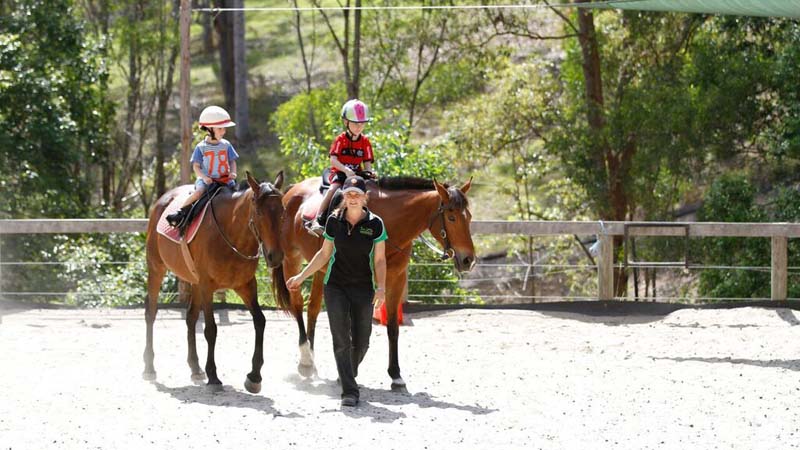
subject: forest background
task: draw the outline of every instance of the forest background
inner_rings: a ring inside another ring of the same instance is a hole
[[[191,117],[196,120],[202,108],[215,103],[228,109],[239,126],[228,136],[241,155],[239,171],[249,170],[262,179],[273,179],[278,170],[285,170],[291,183],[319,174],[327,164],[327,148],[342,126],[338,115],[343,102],[356,96],[370,105],[374,118],[366,132],[375,146],[378,174],[423,176],[456,183],[475,177],[470,199],[473,220],[674,220],[692,210],[700,221],[796,221],[800,215],[797,171],[800,152],[800,23],[786,19],[562,8],[535,1],[536,9],[347,10],[348,6],[475,5],[478,1],[244,0],[198,0],[193,3],[191,51]],[[179,183],[178,2],[149,0],[0,0],[0,219],[49,218],[145,217],[158,196]],[[49,276],[67,292],[66,301],[85,305],[140,303],[144,283],[142,235],[87,235],[2,238],[3,260],[57,262],[62,266],[5,267],[0,293],[38,285]],[[522,237],[481,237],[477,242],[479,256],[502,255],[526,262],[570,262],[582,257],[572,237],[545,239]],[[768,271],[698,271],[677,293],[702,297],[769,297]],[[708,239],[692,243],[692,255],[703,264],[769,266],[769,240]],[[653,240],[636,249],[644,259],[675,259],[675,242]],[[560,274],[556,282],[575,295],[593,292],[586,276]],[[430,291],[469,293],[445,267],[424,269],[447,281]],[[302,11],[207,12],[200,9],[245,7],[304,7]],[[800,246],[790,240],[790,266],[800,266]],[[789,297],[800,297],[800,286],[790,278]],[[31,301],[54,301],[50,296],[27,296]],[[617,295],[624,295],[628,282],[618,284]],[[117,268],[113,261],[137,261]],[[110,297],[91,293],[116,292]]]

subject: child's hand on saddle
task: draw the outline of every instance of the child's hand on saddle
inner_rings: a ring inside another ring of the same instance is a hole
[[[237,174],[236,172],[232,172],[229,174],[229,178],[231,179],[235,179],[237,178]]]
[[[347,177],[351,177],[356,175],[356,173],[351,169],[347,167],[346,166],[344,172]]]
[[[202,178],[206,185],[211,185],[213,183],[213,179],[212,179],[209,177],[204,176]]]
[[[366,170],[362,172],[364,178],[373,179],[377,179],[377,175],[374,171],[368,170]]]

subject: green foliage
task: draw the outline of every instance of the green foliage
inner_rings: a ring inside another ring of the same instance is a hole
[[[146,299],[146,271],[144,247],[144,235],[136,234],[110,234],[106,235],[83,235],[78,238],[61,237],[62,242],[55,246],[51,252],[46,252],[42,257],[64,263],[58,277],[64,286],[70,286],[65,302],[78,306],[115,306],[141,304]]]
[[[323,170],[330,166],[329,149],[335,137],[343,131],[343,124],[339,114],[345,95],[343,85],[337,84],[325,89],[315,89],[309,94],[299,94],[280,106],[272,118],[271,125],[280,139],[282,152],[289,158],[288,168],[301,178],[320,176]],[[446,180],[454,174],[448,147],[442,146],[416,145],[408,142],[410,130],[405,126],[392,126],[393,120],[387,118],[387,113],[381,110],[379,105],[369,105],[372,118],[364,133],[371,141],[375,156],[374,168],[380,176],[416,176]],[[311,117],[312,111],[319,126],[314,130]],[[398,112],[389,110],[389,114]]]
[[[408,268],[409,288],[409,299],[427,304],[440,303],[448,304],[471,303],[483,304],[484,303],[477,291],[463,288],[458,284],[459,277],[454,268],[452,261],[448,260],[443,262],[439,259],[440,254],[436,254],[419,242],[414,242],[412,252],[412,260]],[[432,236],[427,236],[428,240],[433,240]]]
[[[719,222],[761,222],[769,219],[755,204],[755,190],[744,175],[733,173],[728,173],[715,180],[706,196],[704,205],[699,214],[700,221]],[[770,293],[769,272],[744,269],[725,270],[709,269],[701,271],[698,292],[701,297],[743,298],[768,298]],[[703,240],[699,247],[703,264],[708,265],[762,267],[769,266],[770,256],[769,240],[761,238],[708,238]]]
[[[106,100],[100,85],[107,75],[98,57],[99,49],[90,45],[85,38],[82,24],[76,20],[71,0],[22,0],[10,2],[9,14],[0,15],[0,101],[0,149],[0,187],[4,193],[0,208],[0,217],[80,217],[88,211],[92,192],[91,164],[106,145],[111,106]]]

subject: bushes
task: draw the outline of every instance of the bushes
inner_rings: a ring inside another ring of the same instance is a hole
[[[699,221],[718,222],[763,222],[774,221],[790,213],[790,207],[782,212],[780,208],[763,209],[756,204],[756,191],[744,175],[737,173],[728,173],[715,180],[705,198],[704,205],[699,214]],[[768,298],[770,294],[770,274],[768,270],[741,269],[708,269],[701,271],[698,293],[700,297],[744,298]],[[699,245],[699,251],[693,251],[695,255],[701,254],[703,265],[759,267],[770,267],[770,238],[729,237],[731,238],[704,238]],[[790,195],[783,192],[781,201],[775,204],[792,203]],[[795,214],[794,218],[800,217],[800,214]]]

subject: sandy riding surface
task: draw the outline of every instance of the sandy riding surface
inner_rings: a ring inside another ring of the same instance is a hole
[[[267,312],[263,392],[254,396],[245,391],[242,383],[250,367],[254,338],[249,314],[238,311],[223,312],[217,343],[217,366],[225,391],[213,394],[191,382],[186,361],[186,328],[179,311],[160,311],[155,327],[156,383],[141,380],[145,327],[142,310],[0,310],[0,449],[87,448],[204,448],[328,449],[348,447],[361,449],[526,448],[795,449],[800,443],[800,313],[782,309],[743,308],[731,310],[682,310],[665,317],[595,317],[564,313],[470,310],[413,314],[411,326],[401,328],[400,361],[408,393],[391,392],[387,373],[388,349],[385,327],[374,327],[372,345],[361,370],[362,402],[356,409],[341,410],[326,315],[319,316],[317,351],[318,378],[306,380],[297,375],[296,324],[281,313]],[[201,331],[197,336],[202,367],[205,360],[205,341]]]

